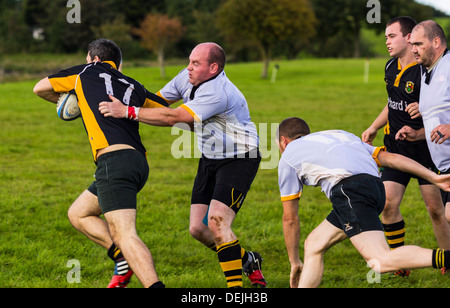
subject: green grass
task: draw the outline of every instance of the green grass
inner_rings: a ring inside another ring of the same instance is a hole
[[[95,168],[81,121],[63,122],[57,118],[54,105],[41,100],[31,92],[36,80],[22,82],[0,84],[0,244],[0,287],[106,287],[112,272],[112,263],[106,256],[106,251],[92,243],[72,227],[66,217],[67,209],[76,197],[92,182]],[[247,97],[253,120],[260,129],[262,123],[277,123],[288,116],[300,116],[309,123],[313,131],[328,129],[344,129],[359,136],[380,112],[386,102],[383,74],[385,59],[372,60],[369,83],[363,83],[364,60],[324,60],[281,61],[276,83],[259,79],[261,63],[228,65],[226,73]],[[171,135],[171,129],[141,125],[141,135],[149,154],[150,176],[146,186],[138,197],[138,232],[153,254],[160,277],[168,287],[225,287],[225,282],[216,255],[191,238],[188,231],[190,194],[197,167],[197,158],[173,159],[170,146],[180,135]],[[279,198],[276,169],[260,169],[243,207],[236,218],[233,229],[245,248],[260,252],[265,259],[263,272],[271,288],[285,288],[289,286],[289,264],[285,248],[281,222],[282,208]],[[389,279],[384,275],[380,284],[369,284],[366,278],[369,268],[347,240],[332,249],[325,255],[325,271],[322,286],[327,288],[388,287],[411,288],[448,286],[448,278],[431,269],[413,270],[409,279]],[[432,248],[437,246],[428,216],[416,183],[412,181],[402,205],[402,210],[407,226],[406,243]],[[332,206],[318,188],[306,188],[300,204],[300,214],[303,242],[309,232],[325,218]],[[168,80],[161,80],[157,68],[125,68],[124,72],[142,82],[150,90],[157,92]],[[71,268],[66,266],[70,259],[79,260],[81,267],[81,283],[68,284],[66,277]],[[271,139],[275,137],[268,132],[269,141],[261,140],[265,163],[278,156],[278,150],[272,147]],[[177,66],[166,69],[169,76],[174,76],[183,67]],[[135,278],[129,287],[142,287]],[[381,135],[375,141],[381,145]],[[246,279],[244,286],[250,286]]]

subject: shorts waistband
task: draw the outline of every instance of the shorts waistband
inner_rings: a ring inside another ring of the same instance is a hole
[[[360,174],[352,175],[352,176],[345,178],[338,182],[335,186],[339,184],[343,184],[347,182],[354,181],[363,178],[371,178],[376,180],[382,183],[382,179],[376,176],[364,173],[362,173]]]
[[[98,162],[118,155],[121,155],[129,153],[138,153],[142,155],[141,153],[134,149],[120,149],[122,150],[118,150],[105,153],[98,157]]]

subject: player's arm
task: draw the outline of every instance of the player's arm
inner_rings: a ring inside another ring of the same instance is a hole
[[[379,115],[369,127],[366,131],[364,131],[361,138],[363,142],[370,144],[372,144],[372,142],[375,138],[379,129],[380,129],[386,125],[388,121],[388,105],[385,106],[385,107]]]
[[[34,93],[44,99],[51,102],[56,103],[58,101],[60,94],[54,91],[52,84],[50,82],[48,77],[46,77],[39,81],[35,86],[33,90]]]
[[[415,175],[426,180],[435,185],[441,189],[446,191],[450,191],[450,175],[439,175],[423,166],[415,161],[402,155],[386,152],[379,151],[377,158],[379,163],[382,167],[387,167],[405,172],[411,174]]]
[[[300,230],[300,223],[298,214],[299,202],[299,198],[295,198],[297,199],[282,201],[283,207],[283,229],[286,247],[288,253],[289,259],[291,265],[290,282],[290,286],[294,288],[298,287],[298,283],[300,278],[300,274],[303,268],[303,264],[300,259],[299,252]]]
[[[125,105],[119,100],[112,96],[110,96],[111,102],[101,102],[99,105],[99,110],[105,117],[126,118],[137,120],[140,122],[157,126],[173,126],[178,123],[186,123],[190,125],[194,124],[194,118],[188,111],[181,107],[175,108],[176,109],[161,107],[163,108],[145,108],[129,107]]]

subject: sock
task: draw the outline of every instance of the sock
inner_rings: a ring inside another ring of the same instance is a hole
[[[161,281],[159,281],[155,283],[148,287],[149,288],[165,288],[164,282],[163,284]]]
[[[115,263],[114,275],[126,275],[129,270],[129,266],[123,255],[118,247],[116,247],[114,243],[111,246],[108,251],[108,255]]]
[[[252,260],[251,259],[249,260],[250,255],[246,252],[244,248],[241,247],[241,255],[242,263],[243,265],[247,263],[249,261],[251,262]]]
[[[215,243],[212,244],[208,246],[207,247],[212,250],[212,251],[217,252],[217,249]]]
[[[241,254],[242,250],[238,240],[234,241],[217,246],[217,252],[220,264],[223,271],[225,275],[227,281],[227,285],[229,288],[234,287],[243,287],[242,276],[242,259]]]
[[[405,225],[404,220],[400,220],[402,221],[396,223],[390,224],[383,224],[384,232],[388,243],[390,248],[393,249],[400,247],[404,245],[405,233]]]
[[[433,268],[441,269],[442,268],[450,268],[450,251],[446,251],[443,249],[436,249],[434,250],[433,251],[432,260],[432,264]]]

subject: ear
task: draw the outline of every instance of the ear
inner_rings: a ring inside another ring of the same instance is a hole
[[[441,44],[441,42],[440,38],[436,37],[433,39],[433,47],[436,49],[440,48]]]
[[[216,74],[218,71],[219,67],[217,63],[212,63],[210,66],[210,70],[211,74]]]
[[[406,35],[406,39],[407,43],[410,43],[411,35],[411,33],[409,33]]]
[[[279,146],[282,153],[284,151],[286,147],[289,142],[289,140],[284,136],[280,136],[279,145]]]
[[[100,58],[97,56],[95,56],[93,60],[95,62],[102,62]]]

